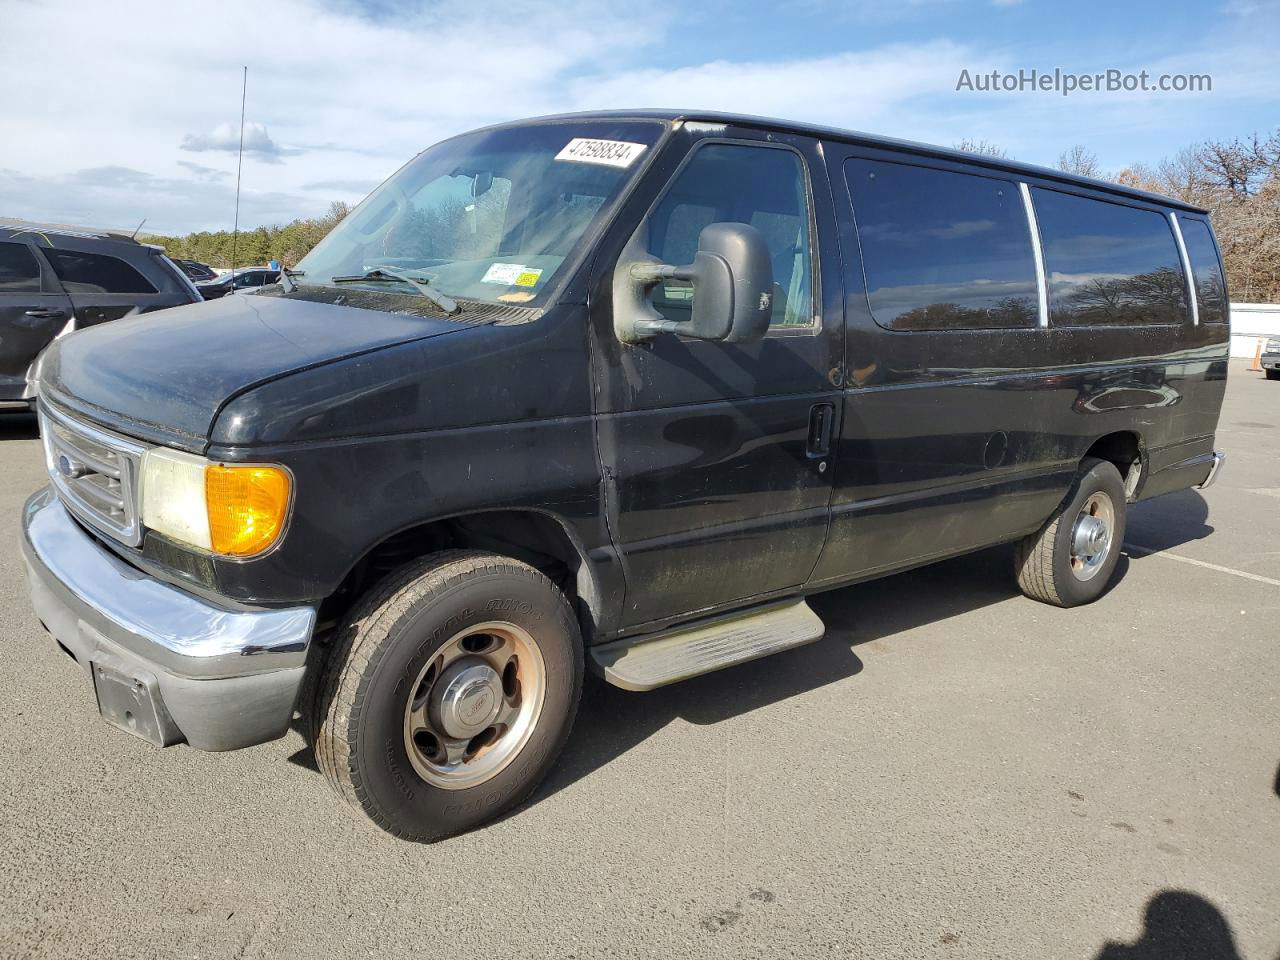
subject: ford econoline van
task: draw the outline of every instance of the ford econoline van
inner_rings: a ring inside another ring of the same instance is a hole
[[[640,111],[551,117],[478,130],[428,148],[380,186],[274,287],[88,329],[58,340],[42,361],[40,407],[51,484],[25,504],[23,524],[33,603],[43,625],[83,669],[105,720],[154,744],[228,751],[304,729],[324,775],[350,806],[401,838],[432,840],[488,821],[531,793],[567,741],[586,669],[637,692],[816,641],[825,629],[808,596],[994,545],[1012,544],[1010,574],[1034,600],[1065,607],[1091,602],[1110,586],[1132,502],[1211,482],[1222,460],[1213,442],[1227,375],[1228,313],[1222,266],[1206,212],[1160,196],[1013,162],[850,132],[737,116]]]

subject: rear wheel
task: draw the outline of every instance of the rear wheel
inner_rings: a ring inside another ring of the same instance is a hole
[[[1123,479],[1113,463],[1087,457],[1081,464],[1080,473],[1068,498],[1042,528],[1019,543],[1015,555],[1017,579],[1022,592],[1033,599],[1063,607],[1069,607],[1091,602],[1104,592],[1115,570],[1124,536],[1126,499]]]
[[[349,804],[389,832],[411,840],[436,840],[491,820],[529,795],[552,765],[570,731],[580,695],[583,670],[582,644],[576,622],[564,596],[542,573],[524,563],[488,553],[453,552],[431,556],[388,578],[351,612],[319,690],[314,712],[314,745],[320,769]]]

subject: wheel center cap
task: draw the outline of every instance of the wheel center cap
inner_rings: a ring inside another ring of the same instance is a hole
[[[439,699],[436,707],[437,721],[448,736],[460,739],[468,739],[477,735],[490,725],[498,713],[501,703],[501,678],[495,670],[485,663],[458,663],[446,672],[439,685]]]
[[[1075,551],[1078,556],[1092,556],[1102,551],[1106,544],[1107,532],[1106,524],[1095,517],[1087,516],[1081,518],[1075,537]]]

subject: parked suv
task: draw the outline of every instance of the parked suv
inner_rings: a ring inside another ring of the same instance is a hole
[[[305,729],[325,777],[352,807],[398,837],[431,840],[483,823],[527,797],[555,760],[573,725],[586,665],[622,688],[641,691],[818,640],[825,628],[807,596],[996,544],[1011,543],[1012,574],[1028,597],[1063,608],[1092,601],[1109,587],[1122,547],[1129,503],[1211,482],[1222,459],[1213,444],[1229,366],[1225,284],[1206,212],[1160,196],[1013,162],[858,134],[733,115],[581,114],[492,127],[428,148],[371,195],[274,287],[80,333],[59,342],[43,362],[41,403],[51,485],[27,502],[22,520],[33,602],[40,620],[90,676],[105,719],[154,743],[232,750]]]
[[[205,282],[198,283],[197,288],[203,298],[209,300],[220,298],[232,292],[256,293],[260,288],[277,283],[280,271],[267,268],[242,268]]]
[[[194,282],[197,283],[216,280],[218,275],[210,266],[195,260],[174,258],[173,262]]]
[[[1268,338],[1265,344],[1261,357],[1261,364],[1268,380],[1280,380],[1280,338]]]
[[[69,332],[127,316],[195,302],[200,299],[192,283],[161,249],[136,242],[127,235],[81,228],[10,221],[0,223],[0,409],[27,409],[35,394],[31,368],[40,352],[57,338]]]

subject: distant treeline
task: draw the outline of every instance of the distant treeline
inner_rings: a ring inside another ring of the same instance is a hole
[[[271,226],[241,231],[235,241],[235,260],[237,266],[263,265],[274,259],[287,267],[294,265],[332,229],[351,209],[344,201],[334,201],[324,215],[316,218],[297,219],[284,226]],[[233,235],[231,231],[202,232],[180,236],[146,235],[145,241],[163,246],[169,256],[184,259],[192,259],[221,269],[232,266]]]
[[[1063,152],[1056,165],[1065,172],[1103,179],[1169,196],[1209,210],[1226,269],[1230,298],[1236,302],[1280,302],[1280,129],[1267,136],[1254,135],[1228,140],[1210,140],[1195,144],[1155,164],[1137,163],[1118,171],[1104,171],[1089,148],[1079,144]],[[960,149],[1001,157],[1009,156],[998,145],[982,140],[966,140],[955,145]]]

